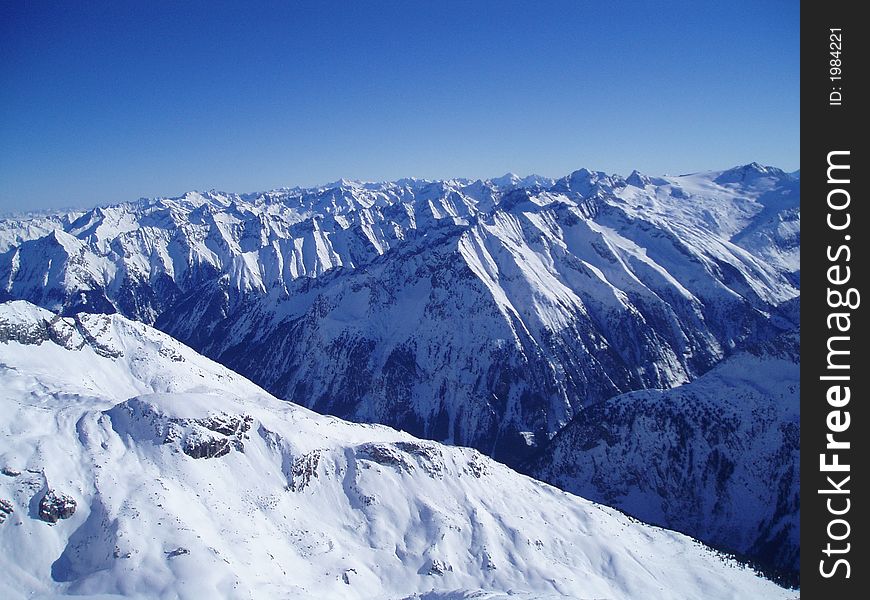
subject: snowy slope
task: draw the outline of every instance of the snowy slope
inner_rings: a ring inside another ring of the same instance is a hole
[[[116,594],[155,597],[410,598],[706,598],[789,598],[795,595],[722,558],[687,537],[639,523],[616,512],[531,480],[468,449],[447,447],[379,426],[349,424],[276,399],[256,386],[150,327],[118,316],[86,315],[62,319],[22,301],[0,305],[0,497],[12,510],[0,527],[0,595],[10,599],[34,594]],[[48,490],[69,496],[77,510],[52,525],[36,518],[37,507]]]
[[[19,216],[11,216],[0,218],[0,253],[4,253],[25,241],[37,239],[46,235],[54,230],[67,228],[70,224],[82,215],[86,211],[69,211],[65,212],[32,213]]]
[[[710,544],[752,557],[761,565],[789,581],[796,581],[799,570],[799,406],[800,394],[799,338],[797,332],[785,334],[728,358],[697,380],[668,391],[648,390],[622,395],[586,408],[553,439],[525,469],[535,477],[572,492],[621,509],[645,521],[688,532]]]
[[[276,395],[342,417],[392,425],[424,437],[472,446],[514,465],[552,437],[584,405],[637,389],[668,388],[694,379],[748,341],[776,334],[768,316],[775,306],[799,294],[799,179],[778,169],[751,164],[729,170],[655,179],[635,172],[626,178],[582,169],[556,181],[510,174],[493,180],[400,181],[389,183],[336,182],[319,188],[283,190],[243,196],[210,192],[96,208],[69,222],[57,220],[54,232],[32,239],[46,221],[20,221],[21,241],[0,255],[0,299],[26,299],[54,311],[117,312],[155,326],[257,382]]]

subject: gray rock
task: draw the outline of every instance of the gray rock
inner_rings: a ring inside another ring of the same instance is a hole
[[[10,501],[0,498],[0,524],[3,524],[8,516],[14,512],[13,504]]]
[[[294,459],[292,464],[291,473],[291,481],[289,486],[292,491],[301,491],[307,487],[313,479],[318,477],[317,471],[321,455],[321,450],[315,450]]]
[[[404,454],[392,444],[368,443],[358,447],[357,454],[360,458],[366,459],[382,465],[389,466],[408,473],[412,471],[413,467]]]
[[[445,561],[438,559],[433,559],[428,570],[427,574],[430,575],[442,576],[448,572],[452,572],[453,568],[450,564]]]
[[[55,523],[60,519],[66,519],[70,517],[75,513],[76,507],[76,502],[72,497],[62,493],[50,489],[43,497],[39,504],[39,517],[44,521],[51,523]]]
[[[215,458],[223,456],[229,453],[231,449],[231,443],[229,439],[220,437],[208,438],[204,438],[200,436],[188,436],[182,445],[183,452],[194,459],[205,458]]]

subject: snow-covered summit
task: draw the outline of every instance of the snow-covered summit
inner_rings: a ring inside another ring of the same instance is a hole
[[[753,162],[748,164],[736,167],[722,172],[714,181],[720,184],[743,183],[750,183],[758,179],[763,178],[781,179],[789,176],[779,168],[768,166],[764,166],[756,162]]]
[[[536,187],[547,188],[551,187],[554,183],[553,179],[533,174],[525,177],[520,176],[512,172],[508,172],[503,176],[486,180],[498,188],[506,189],[521,188],[532,188]]]
[[[753,336],[769,334],[771,309],[799,293],[799,180],[771,176],[733,183],[716,183],[722,171],[675,177],[621,176],[581,169],[545,187],[466,180],[402,180],[385,184],[351,183],[240,196],[221,192],[193,192],[180,197],[122,204],[91,210],[71,221],[2,223],[9,248],[0,254],[0,299],[24,299],[65,314],[116,311],[160,328],[255,380],[277,395],[354,420],[385,422],[423,436],[472,446],[512,462],[555,434],[583,405],[634,389],[671,387],[695,378]],[[749,165],[729,171],[777,173],[777,169]]]
[[[473,447],[510,465],[520,465],[591,406],[635,391],[670,389],[692,381],[753,343],[780,335],[784,324],[779,311],[800,295],[800,179],[771,167],[752,165],[664,178],[635,173],[627,177],[581,169],[555,182],[520,185],[514,180],[403,180],[387,183],[351,183],[241,195],[212,191],[108,206],[79,214],[0,221],[0,299],[25,299],[88,324],[86,313],[118,313],[155,326],[256,382],[274,395],[341,418],[392,425],[418,437]],[[687,529],[699,537],[712,530],[705,522]],[[69,339],[86,338],[75,324]]]
[[[150,327],[115,315],[84,315],[62,318],[22,302],[0,304],[0,508],[5,519],[0,523],[0,594],[7,598],[68,594],[394,599],[423,594],[434,598],[519,595],[530,598],[789,598],[792,594],[682,535],[655,528],[520,475],[470,449],[447,447],[383,427],[349,424],[273,398],[258,387]]]

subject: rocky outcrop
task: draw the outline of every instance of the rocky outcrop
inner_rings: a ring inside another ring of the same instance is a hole
[[[14,512],[14,508],[11,502],[5,499],[0,498],[0,526],[4,523],[8,516]]]
[[[252,417],[245,415],[235,415],[220,414],[201,419],[169,419],[169,424],[164,443],[169,443],[179,440],[183,452],[193,458],[218,458],[226,455],[232,450],[244,451],[244,440],[248,437],[247,433],[250,429],[253,421]]]
[[[453,566],[443,560],[439,559],[432,559],[429,563],[429,567],[426,572],[428,575],[441,576],[453,571]]]
[[[299,492],[303,490],[310,484],[312,480],[318,477],[318,467],[321,456],[321,450],[315,450],[297,457],[293,459],[290,476],[289,488],[293,491]]]
[[[49,489],[45,494],[39,503],[38,512],[39,517],[44,521],[55,524],[58,520],[70,518],[75,512],[76,508],[76,502],[71,496]]]
[[[208,459],[224,456],[230,452],[232,448],[232,442],[229,438],[210,435],[203,435],[199,432],[190,432],[184,439],[181,445],[183,452],[189,456],[196,459],[203,458]]]
[[[411,472],[413,467],[405,454],[397,449],[393,444],[385,444],[369,443],[358,447],[356,455],[360,458],[374,462],[381,465],[388,466],[407,473]]]
[[[201,418],[187,418],[169,415],[156,409],[152,404],[139,398],[134,398],[117,405],[109,411],[113,426],[136,437],[147,436],[156,443],[169,446],[173,446],[194,459],[212,459],[225,456],[233,450],[243,452],[245,440],[249,439],[249,433],[254,422],[253,416],[242,414],[213,413]]]
[[[167,558],[173,558],[190,554],[190,550],[184,547],[179,547],[172,550],[163,552]]]

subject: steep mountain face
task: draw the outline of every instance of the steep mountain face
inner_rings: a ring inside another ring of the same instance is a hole
[[[0,253],[4,253],[26,241],[33,240],[43,237],[56,229],[63,229],[69,227],[71,223],[81,216],[86,211],[62,211],[42,214],[32,213],[22,217],[0,218]]]
[[[518,474],[470,449],[447,447],[380,426],[350,424],[274,398],[255,385],[148,326],[117,316],[81,314],[63,319],[20,300],[0,305],[0,518],[0,595],[6,598],[84,594],[175,597],[390,598],[612,598],[689,599],[788,598],[794,595],[684,536],[650,526]]]
[[[621,509],[642,520],[691,533],[706,542],[751,557],[760,565],[793,584],[797,582],[799,570],[799,334],[787,333],[731,356],[695,381],[671,390],[644,390],[621,395],[585,408],[525,468],[530,474],[561,488]]]
[[[401,181],[379,185],[344,182],[309,190],[284,190],[247,196],[207,193],[95,209],[44,236],[11,246],[0,258],[0,280],[5,298],[22,298],[63,313],[115,311],[158,327],[260,384],[276,395],[341,417],[388,424],[427,438],[472,446],[511,464],[518,464],[574,417],[581,407],[631,390],[672,387],[692,380],[750,340],[775,336],[779,326],[768,317],[775,306],[799,294],[799,180],[776,169],[753,164],[727,171],[654,179],[635,172],[628,178],[581,170],[557,181],[512,176],[486,181]]]

